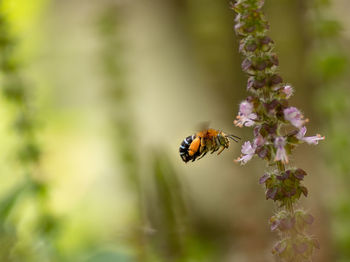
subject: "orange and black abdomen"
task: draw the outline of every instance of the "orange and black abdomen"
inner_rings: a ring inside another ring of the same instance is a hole
[[[180,156],[184,162],[187,162],[191,160],[193,161],[200,155],[199,150],[193,154],[190,155],[189,149],[191,144],[196,137],[196,135],[192,135],[185,138],[181,144],[179,150]]]

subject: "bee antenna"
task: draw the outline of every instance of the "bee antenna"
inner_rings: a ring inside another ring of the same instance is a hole
[[[237,136],[231,134],[231,135],[226,136],[236,142],[239,142],[237,141],[241,139],[241,138]]]

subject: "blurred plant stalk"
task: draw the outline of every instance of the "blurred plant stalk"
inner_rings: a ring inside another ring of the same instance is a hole
[[[0,70],[2,74],[1,85],[1,90],[4,97],[7,102],[7,106],[11,108],[10,112],[14,112],[14,119],[12,125],[12,130],[16,133],[19,146],[14,150],[16,155],[17,162],[11,165],[20,165],[23,173],[22,181],[0,201],[0,214],[2,238],[6,238],[8,234],[13,235],[15,240],[10,243],[6,249],[2,249],[0,254],[2,262],[13,259],[21,261],[37,261],[45,258],[56,262],[57,256],[53,239],[57,231],[58,222],[51,212],[49,207],[48,186],[40,171],[41,151],[39,146],[37,137],[39,132],[36,121],[31,89],[22,73],[21,61],[17,56],[17,41],[15,40],[18,36],[14,35],[11,25],[7,18],[8,13],[0,5]],[[21,218],[27,216],[18,208],[25,199],[29,199],[35,207],[35,224],[29,229],[31,236],[30,240],[22,238],[16,234],[18,225],[21,221]],[[40,242],[43,248],[36,248]]]
[[[349,122],[343,120],[350,119],[350,105],[349,100],[350,94],[348,85],[349,81],[349,54],[347,50],[348,43],[343,40],[342,33],[344,28],[337,16],[333,12],[336,1],[329,1],[315,0],[309,2],[309,30],[313,40],[311,44],[308,59],[307,70],[312,73],[311,83],[317,87],[314,102],[315,108],[322,116],[326,116],[327,121],[324,129],[332,138],[327,145],[327,150],[325,152],[331,165],[335,172],[333,178],[337,185],[336,192],[334,192],[334,200],[331,207],[333,215],[332,218],[332,231],[335,241],[334,249],[335,247],[334,258],[338,261],[350,261],[350,256],[349,242],[350,240],[350,226],[348,222],[350,218],[349,205],[350,207],[350,196],[349,192],[350,180],[349,174],[350,170],[349,153],[350,155],[350,136],[349,138],[350,127]]]
[[[99,57],[104,81],[103,90],[107,103],[108,116],[110,120],[111,136],[117,162],[122,166],[123,176],[130,186],[130,190],[137,196],[136,211],[136,217],[133,227],[129,232],[127,243],[133,250],[135,255],[135,261],[145,262],[162,261],[214,261],[214,248],[207,245],[208,239],[198,236],[197,228],[189,223],[186,205],[183,194],[179,176],[168,157],[166,150],[155,147],[142,148],[142,162],[139,156],[142,132],[137,132],[137,120],[133,113],[132,102],[132,89],[128,82],[129,74],[124,55],[128,52],[128,44],[123,36],[124,8],[123,4],[112,1],[106,1],[106,5],[99,17],[98,24],[98,35],[101,42]],[[145,166],[145,162],[151,164]]]
[[[124,177],[131,189],[137,195],[136,220],[136,229],[132,232],[132,236],[128,244],[133,247],[136,254],[137,261],[146,261],[144,233],[142,231],[142,215],[143,208],[141,186],[139,162],[137,154],[137,137],[134,131],[133,120],[134,118],[130,104],[129,86],[126,79],[127,79],[123,54],[124,54],[126,47],[122,37],[121,28],[123,4],[112,1],[105,1],[103,9],[98,17],[97,25],[98,33],[98,37],[101,42],[99,54],[100,63],[104,82],[103,85],[103,92],[106,99],[109,119],[112,132],[111,139],[117,160],[121,164]]]

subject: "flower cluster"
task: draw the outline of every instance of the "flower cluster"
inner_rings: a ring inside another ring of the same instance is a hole
[[[259,181],[260,184],[265,184],[266,190],[266,199],[271,199],[275,201],[279,201],[283,207],[289,203],[292,203],[299,199],[302,193],[306,198],[308,191],[306,187],[301,185],[301,182],[307,174],[304,170],[299,168],[297,169],[290,169],[284,172],[280,173],[281,172],[275,173],[268,173],[262,176]]]
[[[286,211],[282,211],[278,213],[270,218],[270,225],[271,231],[276,231],[282,234],[286,235],[286,237],[276,243],[273,248],[272,252],[277,255],[281,258],[286,261],[303,261],[307,260],[312,255],[314,248],[319,248],[319,244],[317,240],[309,236],[302,234],[305,229],[313,223],[314,219],[310,214],[308,214],[302,210],[296,210],[292,215]]]
[[[320,135],[305,137],[307,130],[305,126],[308,121],[298,108],[289,105],[288,100],[294,93],[292,85],[283,81],[278,72],[278,58],[274,50],[274,43],[267,33],[269,27],[262,11],[264,0],[238,0],[233,3],[232,8],[237,14],[235,21],[235,32],[240,38],[240,44],[239,51],[244,57],[241,68],[248,75],[247,90],[252,94],[239,104],[239,112],[234,123],[237,127],[254,127],[254,139],[243,144],[240,157],[234,161],[244,165],[255,156],[267,161],[274,169],[260,178],[260,183],[266,186],[266,198],[271,199],[278,202],[280,207],[286,216],[282,218],[282,213],[272,218],[273,229],[285,232],[284,237],[273,249],[274,254],[287,261],[299,261],[297,257],[310,256],[315,245],[307,244],[312,242],[304,231],[305,227],[301,227],[300,217],[294,209],[294,205],[301,195],[307,196],[308,192],[306,187],[300,184],[307,172],[299,168],[286,167],[290,164],[290,156],[297,145],[304,143],[316,145],[319,141],[325,139]]]

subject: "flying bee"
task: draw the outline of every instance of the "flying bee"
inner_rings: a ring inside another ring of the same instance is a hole
[[[181,144],[179,150],[180,156],[184,162],[193,161],[201,159],[203,157],[210,151],[213,153],[219,150],[218,155],[225,149],[229,147],[229,138],[236,142],[238,142],[239,137],[234,135],[228,135],[221,131],[213,129],[206,129],[190,136],[186,137]]]

